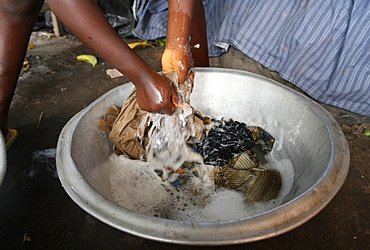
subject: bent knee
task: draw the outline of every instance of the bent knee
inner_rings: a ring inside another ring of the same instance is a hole
[[[8,15],[13,17],[14,18],[21,18],[26,17],[32,15],[36,12],[39,11],[39,6],[45,1],[41,0],[18,0],[8,1],[0,0],[0,9],[3,15],[4,14],[8,14]]]

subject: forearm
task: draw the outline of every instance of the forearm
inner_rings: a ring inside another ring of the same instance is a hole
[[[146,79],[156,73],[148,64],[126,45],[126,44],[111,26],[100,9],[93,0],[46,0],[51,9],[66,27],[86,45],[92,49],[114,67],[124,74],[126,76],[136,85],[140,85],[144,84]]]
[[[166,44],[166,48],[171,49],[181,46],[186,46],[190,40],[190,36],[192,27],[192,23],[191,21],[193,17],[195,2],[197,0],[168,0],[168,21],[166,38],[167,42]]]

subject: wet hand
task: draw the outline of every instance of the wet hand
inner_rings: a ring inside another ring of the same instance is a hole
[[[166,48],[162,56],[162,71],[164,74],[172,71],[176,71],[178,75],[179,83],[181,84],[185,82],[190,77],[192,83],[194,78],[193,65],[194,65],[192,57],[190,50],[187,46],[179,46],[179,48]]]
[[[154,113],[164,113],[170,115],[175,111],[176,106],[180,105],[178,96],[175,87],[168,78],[162,75],[156,73],[155,75],[149,78],[146,83],[142,85],[136,86],[137,101],[140,108],[143,110]]]

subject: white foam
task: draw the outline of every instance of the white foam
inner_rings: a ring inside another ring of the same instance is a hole
[[[262,168],[273,168],[278,170],[282,176],[282,188],[277,198],[267,202],[260,202],[247,205],[243,202],[245,198],[240,192],[227,189],[219,189],[215,190],[208,177],[207,172],[213,166],[205,166],[201,167],[200,171],[202,178],[192,177],[192,181],[189,185],[196,188],[198,192],[194,192],[194,189],[177,189],[171,185],[168,181],[163,181],[154,171],[155,168],[142,161],[128,159],[124,156],[119,156],[112,154],[106,163],[111,167],[110,180],[112,195],[115,202],[120,205],[128,209],[145,214],[169,219],[193,222],[211,222],[233,220],[252,216],[269,210],[281,204],[284,198],[292,188],[294,177],[294,170],[291,161],[287,159],[277,161],[271,156],[266,157],[269,163]]]
[[[186,109],[177,108],[174,115],[170,116],[163,114],[154,114],[148,113],[146,118],[143,120],[149,119],[152,124],[148,134],[149,141],[146,148],[147,156],[147,161],[151,164],[159,167],[163,167],[163,165],[170,167],[176,170],[186,161],[191,162],[203,162],[203,159],[201,155],[195,152],[186,144],[190,137],[196,137],[196,127],[191,116],[193,112],[191,107],[189,105]]]

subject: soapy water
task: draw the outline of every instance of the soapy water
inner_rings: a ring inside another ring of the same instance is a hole
[[[110,178],[111,190],[114,201],[121,206],[136,212],[152,216],[175,220],[191,222],[213,222],[233,220],[252,216],[269,210],[282,204],[286,196],[290,191],[292,187],[294,178],[294,170],[291,161],[288,159],[276,160],[270,155],[265,156],[268,162],[262,167],[265,169],[276,169],[281,173],[282,179],[282,186],[277,198],[269,201],[257,202],[249,204],[244,204],[245,196],[240,192],[224,188],[215,189],[213,183],[209,177],[209,173],[213,166],[207,165],[201,165],[198,169],[200,174],[197,176],[193,176],[186,186],[179,188],[172,186],[168,180],[163,180],[155,171],[157,168],[143,161],[129,159],[122,155],[112,154],[103,167],[109,167],[110,171]]]
[[[147,119],[143,119],[142,125],[150,121],[151,125],[148,135],[149,142],[146,148],[147,156],[146,161],[128,159],[124,156],[112,155],[106,164],[112,170],[109,176],[113,200],[121,206],[136,212],[152,216],[175,220],[191,222],[212,222],[232,220],[249,217],[269,210],[281,204],[293,186],[294,172],[291,162],[287,160],[276,161],[270,156],[265,157],[268,163],[263,165],[263,169],[276,169],[282,175],[282,185],[278,198],[268,201],[245,204],[246,195],[239,191],[222,188],[216,188],[210,177],[214,165],[203,165],[203,156],[190,148],[188,144],[189,140],[202,140],[199,131],[204,131],[191,118],[193,111],[190,107],[183,109],[178,108],[172,116],[148,113]],[[184,162],[198,162],[196,174],[189,177],[184,185],[177,186],[173,184],[179,176],[176,172]],[[170,172],[166,167],[175,171]],[[146,129],[139,129],[140,132]],[[139,138],[144,135],[138,135]]]
[[[204,128],[200,123],[195,122],[194,117],[194,111],[190,104],[190,96],[193,84],[191,80],[187,79],[184,83],[180,84],[178,82],[178,77],[176,72],[171,72],[166,75],[176,87],[177,92],[180,100],[179,105],[171,116],[164,114],[156,114],[148,112],[139,125],[137,137],[141,139],[145,134],[147,124],[150,124],[150,128],[147,134],[149,141],[146,147],[146,161],[150,164],[161,168],[164,166],[177,170],[185,161],[190,162],[203,162],[203,158],[201,155],[190,148],[187,143],[192,140],[201,140],[203,136]]]
[[[188,106],[185,108],[177,108],[174,115],[169,116],[164,114],[154,114],[148,113],[145,119],[142,120],[138,131],[145,131],[144,126],[146,124],[150,121],[151,127],[148,133],[149,141],[146,148],[147,156],[147,162],[152,165],[156,166],[159,168],[166,166],[176,170],[186,161],[191,162],[203,162],[203,157],[188,146],[187,142],[193,138],[199,136],[197,131],[203,131],[203,128],[199,128],[190,117],[193,113],[192,107]],[[144,134],[138,134],[139,139]]]
[[[146,147],[146,161],[129,159],[123,155],[119,156],[113,153],[103,167],[111,170],[109,178],[113,200],[121,206],[136,212],[152,216],[175,220],[191,222],[212,222],[232,220],[249,217],[269,210],[281,204],[293,186],[294,172],[291,162],[287,160],[275,161],[272,157],[266,156],[267,164],[263,165],[263,169],[276,169],[282,175],[282,185],[277,198],[266,202],[245,203],[246,195],[239,191],[222,188],[216,188],[210,177],[214,166],[210,165],[204,165],[202,155],[190,148],[188,143],[199,143],[203,138],[205,128],[203,123],[195,122],[193,109],[189,106],[177,108],[172,116],[148,113],[141,123],[138,128],[138,138],[143,138],[146,124],[151,124],[148,133],[149,142]],[[185,162],[197,162],[195,174],[190,173],[190,177],[186,175],[185,182],[180,185],[173,185],[180,177],[184,178],[184,175],[180,175],[176,172]],[[182,83],[177,90],[185,103],[189,103],[188,96],[190,87]],[[238,134],[237,137],[246,137]],[[208,129],[212,127],[211,122]]]

